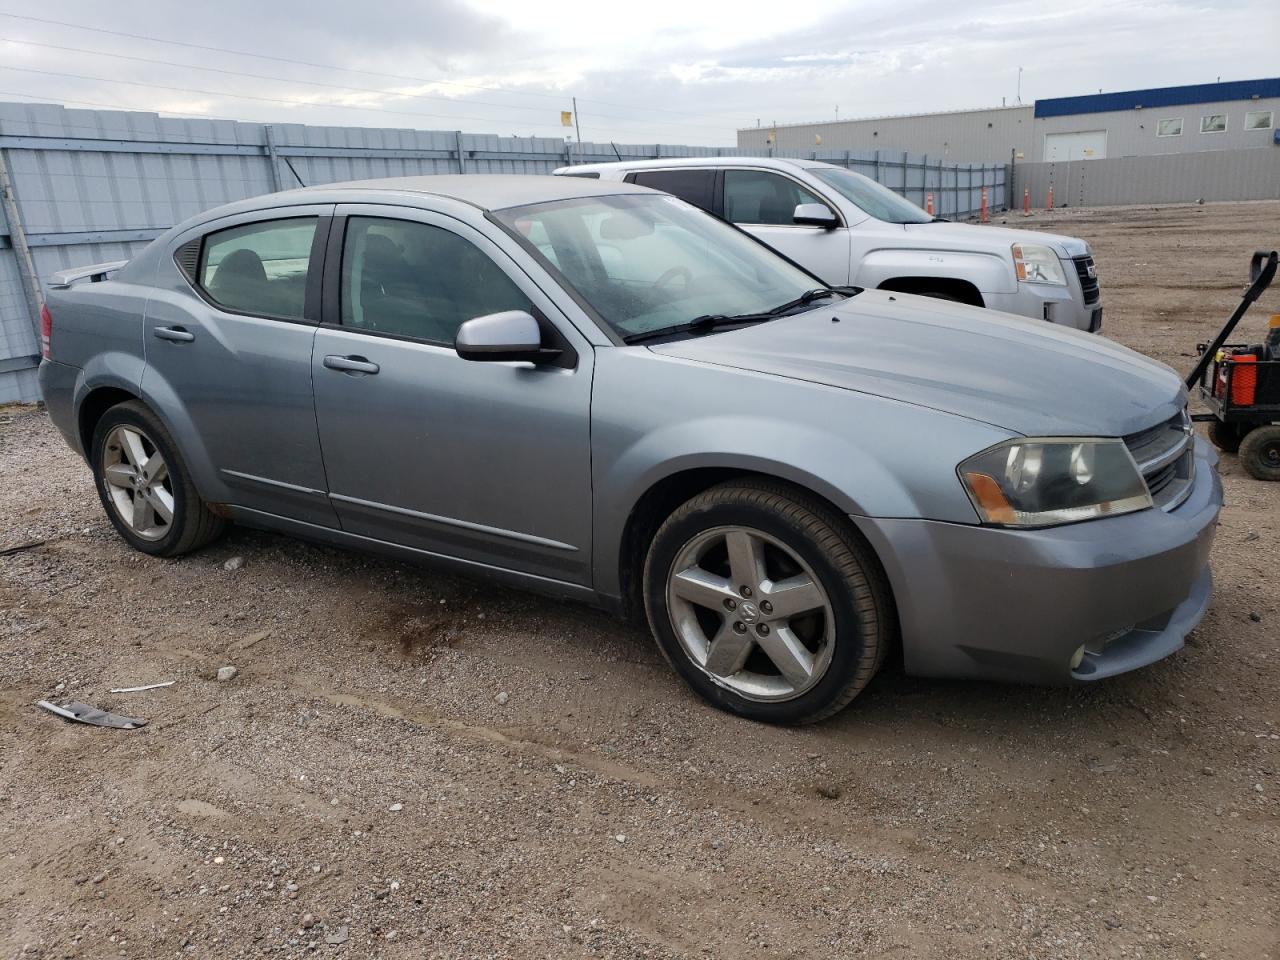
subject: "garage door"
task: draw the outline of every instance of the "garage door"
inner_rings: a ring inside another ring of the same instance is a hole
[[[1091,131],[1045,134],[1044,161],[1061,161],[1106,158],[1106,130],[1101,130]]]

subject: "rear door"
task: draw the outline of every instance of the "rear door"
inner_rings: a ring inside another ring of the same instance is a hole
[[[244,214],[205,224],[180,239],[172,263],[177,275],[169,288],[161,281],[146,307],[144,385],[148,393],[187,418],[224,489],[213,496],[252,509],[333,527],[337,519],[327,500],[325,478],[315,420],[311,381],[311,348],[320,312],[320,267],[333,205],[316,205]]]
[[[400,207],[339,205],[325,279],[325,321],[316,334],[313,359],[315,405],[331,498],[345,531],[476,563],[576,584],[589,583],[591,516],[589,411],[593,357],[589,344],[559,313],[554,304],[495,243],[476,230],[447,215]],[[520,362],[474,362],[461,359],[452,347],[459,324],[473,317],[513,309],[528,310],[543,320],[547,336],[567,346],[565,366],[536,366]]]
[[[818,276],[828,284],[841,285],[848,283],[850,274],[850,237],[843,218],[836,208],[795,179],[775,171],[727,168],[723,172],[723,217],[757,237]],[[839,226],[833,229],[795,224],[794,219],[795,207],[806,203],[822,204],[835,212]]]

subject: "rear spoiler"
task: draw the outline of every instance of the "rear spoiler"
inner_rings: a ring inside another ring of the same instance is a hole
[[[59,271],[54,273],[47,282],[47,286],[51,289],[66,289],[79,280],[88,279],[92,282],[98,282],[106,279],[107,275],[119,270],[128,264],[127,260],[102,263]]]

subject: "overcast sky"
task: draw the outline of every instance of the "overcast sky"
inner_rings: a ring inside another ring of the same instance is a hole
[[[746,0],[652,0],[631,4],[560,0],[552,5],[518,0],[227,0],[197,5],[143,1],[51,0],[38,4],[0,1],[0,100],[34,99],[261,121],[445,129],[508,135],[565,136],[558,113],[577,95],[583,140],[734,145],[739,126],[843,118],[989,106],[1015,102],[1020,65],[1023,101],[1114,90],[1280,75],[1280,0],[1177,2],[974,0],[962,4],[900,0],[773,2]]]

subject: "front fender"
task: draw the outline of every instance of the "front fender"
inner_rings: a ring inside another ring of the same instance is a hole
[[[922,277],[963,280],[971,283],[982,293],[1012,294],[1017,292],[1017,284],[1009,258],[990,253],[962,251],[895,248],[883,248],[869,251],[855,267],[853,285],[866,288],[877,288],[886,281],[906,277]]]
[[[687,470],[714,468],[773,476],[819,495],[845,514],[856,516],[926,518],[971,524],[978,520],[954,473],[957,462],[1011,434],[988,425],[895,400],[732,368],[684,362],[643,351],[617,349],[598,352],[592,419],[594,517],[594,582],[599,593],[614,597],[620,592],[618,560],[627,523],[638,501],[659,482]]]

